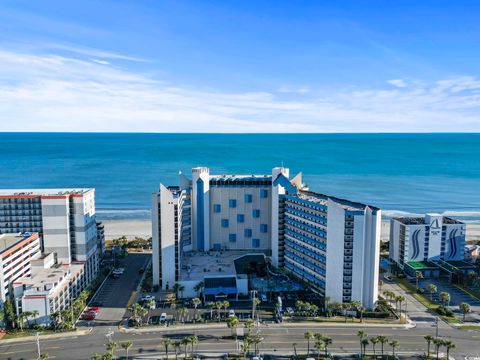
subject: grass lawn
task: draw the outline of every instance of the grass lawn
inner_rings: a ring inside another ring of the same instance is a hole
[[[76,331],[76,329],[63,331],[43,330],[25,329],[23,332],[19,331],[15,331],[7,332],[2,338],[3,340],[10,339],[26,337],[31,336],[35,336],[38,331],[40,335],[45,335],[58,334],[72,331]]]
[[[459,326],[458,328],[464,330],[480,330],[480,325],[461,325],[463,326]]]
[[[295,323],[304,322],[322,322],[341,323],[345,323],[345,318],[342,316],[335,316],[331,317],[320,317],[307,319],[295,318],[290,319],[289,322],[297,322]],[[360,322],[360,319],[356,318],[352,318],[348,317],[346,324],[357,323],[364,323],[383,324],[387,323],[390,324],[395,323],[402,324],[398,320],[388,319],[379,319],[363,318],[363,322]]]

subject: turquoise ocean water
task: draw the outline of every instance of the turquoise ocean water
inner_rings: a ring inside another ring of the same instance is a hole
[[[75,187],[95,187],[98,213],[102,219],[121,218],[140,219],[149,217],[150,194],[157,189],[159,183],[177,184],[178,170],[189,174],[192,166],[209,166],[212,173],[270,173],[272,167],[283,165],[291,169],[291,174],[301,171],[311,190],[369,203],[381,207],[387,216],[404,212],[417,213],[432,211],[450,214],[469,221],[480,222],[480,134],[101,134],[67,133],[0,133],[0,188]]]

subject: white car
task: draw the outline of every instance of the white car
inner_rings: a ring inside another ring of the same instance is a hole
[[[153,295],[144,295],[140,300],[140,301],[145,302],[152,301],[150,300],[155,300],[155,296]]]
[[[293,308],[289,307],[287,307],[285,312],[288,314],[293,314],[294,312]]]
[[[165,322],[167,319],[167,315],[166,313],[162,313],[160,317],[160,322]]]
[[[232,309],[230,309],[229,312],[228,317],[231,318],[235,316],[235,311]]]
[[[266,295],[265,294],[261,294],[260,296],[260,300],[263,302],[267,302],[268,300]]]

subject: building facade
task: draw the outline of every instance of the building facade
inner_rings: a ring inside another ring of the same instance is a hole
[[[53,253],[58,264],[76,264],[80,263],[85,265],[86,281],[91,281],[98,269],[101,250],[98,245],[98,237],[97,224],[95,218],[95,189],[39,189],[35,190],[0,190],[0,233],[39,232],[41,237],[41,244],[43,253]]]
[[[193,168],[191,180],[181,174],[179,186],[167,187],[161,184],[158,192],[152,195],[153,283],[165,289],[171,288],[179,279],[182,271],[182,256],[187,252],[230,251],[262,252],[268,256],[274,266],[286,269],[324,296],[328,296],[334,301],[346,302],[359,299],[367,308],[373,307],[377,298],[381,211],[377,208],[307,191],[299,174],[290,180],[288,168],[274,168],[269,175],[212,175],[207,167]]]
[[[19,278],[31,275],[31,261],[41,256],[40,238],[38,233],[16,234],[0,234],[0,310],[6,300],[11,295],[13,283]]]

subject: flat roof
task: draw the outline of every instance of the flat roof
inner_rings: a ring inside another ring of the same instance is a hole
[[[0,196],[50,196],[73,195],[85,194],[96,189],[92,188],[61,188],[59,189],[0,189]]]
[[[431,262],[427,261],[410,261],[406,263],[406,264],[416,270],[430,269],[434,268],[438,268],[439,267],[435,264]]]
[[[303,190],[299,190],[296,195],[297,197],[323,205],[327,205],[329,199],[341,205],[344,209],[353,211],[358,210],[363,210],[368,207],[374,210],[380,210],[379,208],[369,205],[332,196],[327,195],[310,191]],[[292,196],[295,196],[295,194],[288,194]]]
[[[84,264],[74,264],[68,265],[60,264],[52,267],[39,270],[33,277],[22,277],[15,281],[15,283],[20,283],[24,285],[29,285],[35,288],[38,287],[42,287],[42,289],[44,285],[50,284],[57,283],[69,275],[73,276],[81,272],[84,267]],[[32,292],[36,291],[33,289],[28,289],[31,291],[27,294],[32,296]],[[39,292],[44,292],[44,290],[40,290]]]
[[[445,261],[452,266],[456,267],[457,268],[475,268],[475,265],[473,265],[461,260],[448,260],[450,261]]]
[[[8,233],[4,234],[0,234],[0,253],[2,253],[7,250],[22,242],[23,241],[28,239],[32,237],[34,238],[38,238],[38,233]]]
[[[235,260],[247,254],[254,254],[258,255],[260,253],[249,250],[236,250],[214,251],[210,250],[208,253],[193,251],[185,252],[181,259],[181,268],[179,278],[180,281],[196,280],[201,281],[206,277],[225,276],[244,276],[237,274],[235,266]]]
[[[401,217],[395,218],[393,219],[402,223],[402,224],[409,225],[429,225],[425,223],[425,216],[422,217]],[[464,224],[463,222],[447,217],[442,217],[442,220],[443,224]]]

